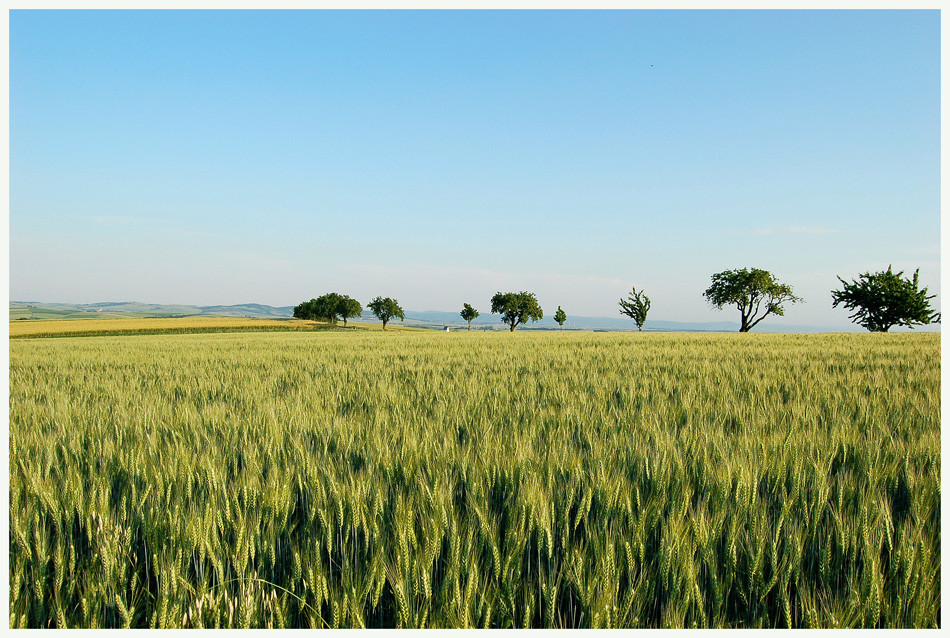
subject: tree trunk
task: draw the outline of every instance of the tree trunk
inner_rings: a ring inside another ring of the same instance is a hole
[[[343,327],[346,328],[347,323],[347,319],[345,316],[343,322]]]
[[[512,332],[514,332],[515,329],[517,325],[518,324],[513,322],[511,325],[510,330]]]
[[[387,321],[385,320],[383,320],[382,323],[382,329],[385,330],[386,328]]]
[[[471,320],[469,320],[468,323],[468,329],[470,332],[471,328]]]

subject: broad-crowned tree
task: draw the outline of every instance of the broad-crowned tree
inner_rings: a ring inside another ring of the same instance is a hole
[[[867,272],[859,275],[858,279],[849,283],[838,277],[843,286],[842,290],[832,291],[833,308],[840,304],[849,310],[856,310],[849,317],[867,330],[875,332],[886,332],[895,325],[911,327],[940,322],[941,314],[931,310],[929,299],[933,299],[936,295],[927,296],[927,288],[919,289],[918,273],[919,269],[915,271],[912,279],[902,278],[903,272],[893,273],[890,265],[887,271],[872,273]]]
[[[743,268],[716,273],[712,277],[712,285],[703,293],[710,304],[721,310],[724,305],[734,305],[740,312],[741,319],[740,332],[748,332],[763,319],[770,314],[784,316],[784,304],[802,302],[801,298],[795,296],[790,286],[779,282],[769,271],[753,268]]]
[[[514,331],[518,325],[524,324],[529,319],[536,321],[543,318],[543,312],[534,294],[522,291],[518,293],[510,292],[504,293],[498,292],[491,298],[491,313],[502,315],[502,321],[510,327],[510,331]]]
[[[378,296],[366,305],[378,319],[382,321],[382,327],[384,331],[388,322],[392,319],[398,317],[400,321],[404,321],[404,311],[398,304],[397,300],[388,297],[384,298]]]

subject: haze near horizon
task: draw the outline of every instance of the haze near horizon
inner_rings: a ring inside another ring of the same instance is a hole
[[[652,297],[651,319],[690,322],[736,320],[735,312],[712,310],[701,296],[714,272],[747,266],[768,269],[806,301],[761,324],[852,326],[843,308],[832,309],[830,290],[868,270],[920,270],[921,284],[940,292],[940,12],[924,11],[14,11],[10,13],[10,299],[80,303],[124,300],[203,305],[258,303],[285,307],[333,290],[366,302],[377,295],[396,297],[405,309],[456,311],[467,301],[488,315],[490,296],[501,289],[535,291],[547,315],[559,305],[574,316],[613,316],[633,284]]]

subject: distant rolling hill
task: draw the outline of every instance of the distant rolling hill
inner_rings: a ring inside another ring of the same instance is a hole
[[[71,304],[10,301],[11,319],[33,316],[37,318],[81,318],[93,313],[100,317],[105,314],[126,316],[130,315],[162,317],[205,315],[262,318],[292,318],[293,306],[275,307],[253,303],[228,306],[224,305],[206,306],[151,304],[136,302],[103,302],[88,304]]]
[[[204,306],[198,307],[202,314],[229,316],[243,316],[259,318],[288,318],[293,316],[293,306],[277,307],[251,303],[238,305],[228,306],[219,305],[215,306]]]

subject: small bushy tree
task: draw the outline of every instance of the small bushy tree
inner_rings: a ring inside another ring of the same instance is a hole
[[[859,275],[858,279],[849,283],[838,277],[843,286],[842,290],[832,291],[833,308],[841,304],[848,310],[856,310],[849,317],[867,330],[877,332],[886,332],[895,325],[911,327],[940,322],[940,313],[933,312],[928,301],[937,295],[927,296],[927,288],[918,291],[919,282],[918,277],[919,269],[915,271],[912,280],[902,277],[903,271],[894,274],[890,265],[887,271],[872,273],[867,272]]]
[[[633,319],[638,327],[638,331],[642,331],[642,327],[646,320],[651,303],[649,299],[642,290],[638,292],[633,286],[627,300],[621,299],[619,303],[621,308],[620,313]]]
[[[467,303],[463,303],[463,309],[460,314],[463,319],[467,321],[468,325],[468,330],[472,329],[471,328],[471,321],[479,316],[479,312],[473,307]]]
[[[510,331],[514,331],[518,325],[522,325],[529,319],[536,321],[543,318],[543,311],[539,305],[534,294],[522,291],[518,293],[510,292],[505,293],[497,292],[491,299],[491,313],[496,314],[501,314],[503,323],[509,325]]]
[[[400,321],[404,321],[404,312],[396,300],[388,297],[384,298],[377,296],[367,306],[378,319],[382,321],[382,327],[384,331],[388,322],[392,319],[398,317]]]
[[[554,320],[558,323],[560,329],[562,329],[563,325],[567,318],[567,315],[559,305],[558,308],[554,316]]]

